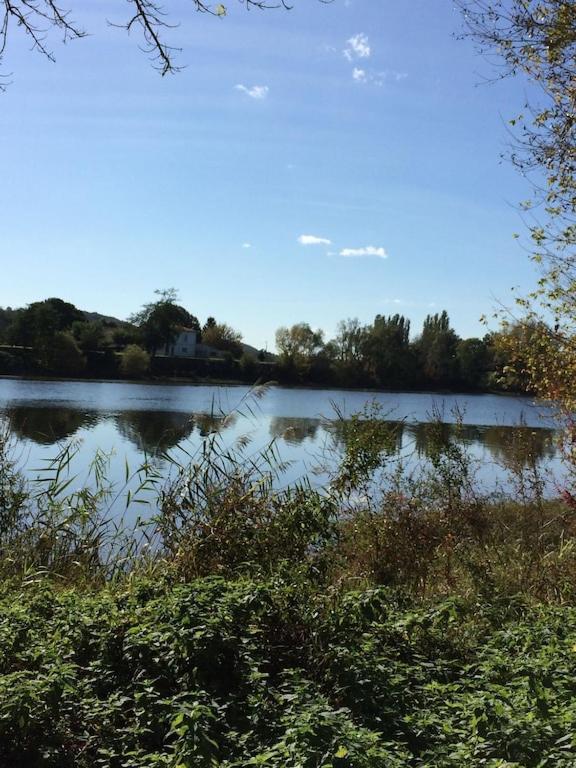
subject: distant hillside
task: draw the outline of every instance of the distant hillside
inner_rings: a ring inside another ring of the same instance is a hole
[[[129,326],[132,325],[128,322],[111,316],[107,316],[97,312],[92,312],[81,310],[83,314],[87,321],[92,322],[101,322],[106,325],[119,326]]]
[[[257,358],[261,351],[261,350],[254,347],[246,343],[242,342],[242,347],[245,354],[251,355]],[[277,357],[275,354],[269,352],[265,352],[265,360],[269,362],[275,361]]]

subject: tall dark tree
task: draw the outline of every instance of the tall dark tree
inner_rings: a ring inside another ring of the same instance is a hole
[[[471,338],[458,341],[456,353],[459,377],[464,386],[471,388],[476,388],[481,387],[485,384],[489,365],[490,357],[488,346],[484,340],[477,338]]]
[[[447,386],[456,382],[458,371],[456,353],[458,338],[455,332],[451,327],[447,312],[445,310],[441,313],[427,316],[424,322],[422,334],[415,344],[423,373],[428,383],[434,386]]]
[[[368,368],[377,383],[387,388],[408,385],[411,374],[411,352],[409,340],[410,330],[410,321],[401,315],[397,314],[392,316],[377,315],[368,331],[364,345],[365,357]]]

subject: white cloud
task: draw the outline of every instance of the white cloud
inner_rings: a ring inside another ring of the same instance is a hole
[[[245,249],[250,249],[252,246],[252,244],[248,242],[244,242],[242,245],[242,248]]]
[[[347,257],[369,257],[373,256],[385,259],[389,256],[383,247],[368,246],[360,248],[345,248],[340,251],[340,256]]]
[[[240,91],[248,96],[253,99],[257,100],[261,100],[265,99],[268,95],[269,91],[269,87],[261,85],[256,85],[249,87],[242,84],[237,84],[235,87],[236,90]]]
[[[356,58],[368,58],[371,54],[371,49],[368,38],[365,34],[360,33],[353,36],[349,39],[343,52],[345,57],[350,61]]]
[[[360,68],[359,68],[354,67],[352,74],[353,79],[358,82],[366,82],[367,80],[367,76],[366,71]]]
[[[316,235],[302,235],[298,237],[298,241],[301,245],[305,246],[314,245],[331,245],[331,241],[329,239],[315,236]]]

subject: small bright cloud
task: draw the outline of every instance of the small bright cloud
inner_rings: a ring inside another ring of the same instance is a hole
[[[250,249],[252,246],[252,244],[248,242],[244,242],[242,245],[242,248],[245,249]]]
[[[356,58],[368,58],[371,54],[371,49],[368,38],[365,34],[360,33],[353,36],[349,39],[343,52],[345,57],[350,61]]]
[[[353,79],[358,82],[366,82],[367,78],[367,76],[366,71],[360,68],[355,67],[353,70],[352,75]]]
[[[331,241],[329,239],[315,236],[316,235],[302,235],[298,237],[298,243],[304,246],[315,245],[331,245]]]
[[[253,99],[258,100],[262,100],[266,98],[269,92],[269,87],[261,85],[256,85],[249,87],[245,85],[241,84],[236,84],[235,89],[243,93]]]
[[[385,259],[389,256],[383,247],[366,246],[361,248],[345,248],[340,251],[340,256],[347,257],[377,257],[383,259]]]

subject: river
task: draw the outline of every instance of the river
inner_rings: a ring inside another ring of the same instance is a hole
[[[121,488],[127,467],[135,470],[147,456],[161,472],[169,466],[162,454],[169,452],[181,462],[194,453],[208,434],[219,431],[223,442],[229,446],[248,436],[250,443],[246,450],[253,455],[271,442],[286,465],[282,482],[290,483],[309,475],[315,483],[326,477],[317,471],[320,463],[339,454],[337,416],[349,417],[376,402],[380,417],[392,423],[398,454],[410,457],[409,463],[426,460],[431,422],[441,420],[445,434],[465,446],[475,467],[478,482],[485,491],[510,486],[508,467],[536,462],[546,476],[548,493],[555,493],[562,473],[551,410],[524,397],[492,394],[454,394],[323,390],[271,387],[259,398],[246,386],[206,386],[118,382],[44,381],[7,378],[0,380],[0,419],[11,427],[17,464],[31,477],[42,475],[50,459],[71,440],[77,448],[72,469],[81,481],[98,449],[112,456],[109,478]]]

